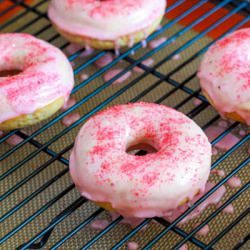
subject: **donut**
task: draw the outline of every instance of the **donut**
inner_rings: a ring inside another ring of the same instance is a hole
[[[63,106],[67,101],[74,84],[73,72],[72,68],[64,54],[60,50],[44,41],[38,39],[29,34],[19,33],[2,33],[0,36],[0,50],[1,54],[0,61],[0,130],[10,130],[20,128],[37,123],[51,116]]]
[[[250,125],[250,28],[245,28],[234,32],[223,38],[210,47],[206,53],[200,65],[198,75],[200,82],[201,88],[204,94],[213,107],[219,112],[222,117],[238,121]]]
[[[166,4],[166,0],[136,0],[81,0],[51,0],[48,10],[48,15],[51,21],[58,32],[69,41],[88,47],[99,49],[118,49],[125,46],[132,47],[133,44],[143,40],[155,30],[156,30],[162,19],[165,11]]]
[[[135,103],[115,106],[99,113],[88,120],[80,130],[70,157],[70,172],[73,180],[82,195],[108,210],[117,212],[125,217],[138,218],[148,218],[156,216],[163,216],[190,200],[199,192],[203,192],[210,172],[211,156],[211,146],[206,136],[199,126],[185,115],[171,108],[161,105],[149,103]],[[131,152],[140,149],[147,151],[145,155],[130,154]]]

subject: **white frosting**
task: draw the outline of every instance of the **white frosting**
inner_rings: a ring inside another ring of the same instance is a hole
[[[99,1],[97,0],[52,0],[49,6],[48,13],[49,18],[60,28],[70,33],[103,40],[116,40],[121,36],[130,34],[147,28],[160,17],[164,15],[166,4],[166,0],[120,0]]]
[[[250,125],[250,28],[239,30],[218,41],[212,46],[210,48],[205,55],[200,66],[198,75],[200,79],[200,83],[203,90],[210,96],[216,109],[223,115],[226,113],[236,112],[245,120],[248,125]]]
[[[40,108],[42,108],[61,97],[67,100],[74,84],[73,71],[67,59],[60,50],[53,46],[28,34],[14,33],[9,33],[5,34],[0,34],[0,49],[1,53],[0,62],[0,71],[17,70],[22,72],[13,76],[0,77],[0,122],[25,114],[30,114]]]
[[[146,217],[163,216],[180,205],[187,198],[192,199],[199,190],[203,191],[210,172],[211,156],[211,146],[202,130],[190,119],[183,114],[165,106],[145,103],[137,103],[126,105],[116,106],[100,113],[89,120],[82,128],[76,140],[70,159],[70,172],[75,183],[82,195],[93,201],[111,203],[114,210],[127,217],[137,217],[142,218]],[[140,143],[147,143],[153,146],[158,152],[148,154],[144,156],[137,156],[126,153],[126,149]]]

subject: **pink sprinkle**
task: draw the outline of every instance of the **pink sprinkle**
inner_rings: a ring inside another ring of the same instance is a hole
[[[102,230],[106,228],[109,224],[110,223],[106,220],[102,219],[98,220],[97,220],[91,223],[90,225],[93,229],[97,229]]]
[[[115,70],[111,70],[107,72],[104,76],[104,81],[106,82],[110,80],[124,70],[120,69],[113,69]],[[114,84],[120,84],[127,80],[131,75],[131,73],[129,70],[128,72],[122,75],[118,79],[114,81]]]
[[[0,136],[2,136],[4,134],[3,131],[0,131]]]
[[[213,174],[215,174],[219,176],[220,177],[226,176],[225,175],[225,171],[223,170],[215,169],[210,172]]]
[[[214,155],[214,156],[218,154],[218,152],[216,148],[214,146],[212,149],[212,155]]]
[[[188,248],[187,244],[182,245],[179,249],[180,250],[188,250]]]
[[[180,59],[180,55],[178,54],[175,55],[171,58],[174,60],[179,60]]]
[[[166,41],[168,39],[166,37],[162,37],[156,40],[151,41],[149,45],[151,49],[152,47],[152,49],[156,48]]]
[[[233,147],[233,146],[239,142],[239,138],[234,135],[230,133],[229,133],[214,146],[218,148],[219,149],[224,150],[226,151]],[[206,135],[207,135],[210,142],[211,142],[224,132],[224,129],[220,127],[216,126],[211,126],[205,130]]]
[[[196,98],[195,98],[193,102],[193,103],[195,106],[199,106],[202,102],[200,99]]]
[[[83,73],[83,74],[80,75],[80,79],[83,81],[89,78],[89,76],[88,75]]]
[[[66,102],[68,103],[65,103],[63,107],[61,109],[62,111],[66,111],[67,110],[76,104],[76,100],[72,98],[73,99],[70,99]]]
[[[128,242],[127,245],[129,250],[137,250],[139,247],[139,245],[135,242]]]
[[[232,204],[230,204],[222,210],[222,212],[227,213],[233,213],[234,212],[234,208]]]
[[[239,135],[243,137],[244,136],[246,135],[246,131],[242,129],[240,129],[238,133]]]
[[[205,236],[209,233],[210,229],[208,225],[206,225],[200,229],[197,233],[197,234],[201,236]]]
[[[104,67],[109,64],[113,61],[113,55],[110,53],[106,53],[106,54],[96,61],[97,62],[93,63],[99,67]]]
[[[146,66],[150,66],[154,64],[154,59],[153,58],[149,58],[147,59],[143,61],[142,60],[142,64],[144,64]],[[135,67],[133,70],[134,72],[138,73],[145,72],[139,67]]]
[[[218,122],[218,126],[223,128],[227,128],[228,126],[228,125],[227,121],[223,120],[222,120]]]
[[[241,186],[241,182],[240,178],[236,177],[233,177],[231,178],[227,181],[227,183],[231,188],[236,188]]]
[[[84,58],[90,56],[94,51],[94,49],[93,49],[89,47],[90,48],[86,48],[85,51],[82,52],[79,56],[80,58]]]
[[[66,126],[68,127],[69,126],[75,122],[80,119],[80,115],[77,113],[73,114],[70,114],[66,116],[62,119],[62,123]]]
[[[81,46],[76,44],[71,43],[71,44],[68,45],[66,49],[66,52],[71,55],[75,53],[84,47]]]
[[[15,135],[13,135],[6,140],[6,143],[12,146],[15,146],[22,142],[24,140],[22,138],[14,134]]]

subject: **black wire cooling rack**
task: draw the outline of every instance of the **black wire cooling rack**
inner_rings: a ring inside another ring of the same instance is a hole
[[[166,104],[184,112],[193,119],[205,130],[221,119],[200,92],[196,76],[197,66],[201,56],[214,41],[206,35],[240,13],[242,18],[232,23],[232,27],[218,38],[241,27],[250,21],[248,1],[238,1],[226,0],[220,1],[206,12],[202,11],[208,0],[194,1],[190,8],[182,11],[175,19],[165,19],[162,27],[148,38],[148,42],[163,35],[168,39],[154,49],[143,49],[141,44],[137,44],[132,48],[123,51],[109,64],[101,68],[94,67],[94,62],[105,55],[106,51],[95,52],[86,58],[81,58],[84,48],[69,56],[69,60],[73,63],[76,80],[76,85],[71,95],[78,100],[74,106],[39,125],[25,130],[14,130],[0,138],[1,180],[1,213],[0,218],[1,228],[0,249],[126,249],[126,243],[134,239],[140,242],[140,249],[177,249],[187,242],[190,249],[250,249],[249,241],[249,167],[250,161],[247,149],[250,136],[249,133],[241,137],[240,141],[227,151],[213,157],[212,169],[225,168],[226,176],[216,182],[215,186],[178,218],[171,223],[161,218],[147,219],[133,229],[120,224],[122,217],[115,219],[103,230],[97,232],[89,228],[89,224],[97,218],[102,217],[105,211],[80,196],[71,181],[68,172],[68,156],[80,125],[99,110],[117,103],[135,102],[142,100]],[[55,32],[47,18],[46,12],[48,1],[44,0],[28,1],[7,1],[0,1],[5,7],[1,9],[0,17],[1,23],[1,32],[28,32],[49,42],[65,50],[69,44]],[[236,174],[241,174],[244,180],[241,187],[231,192],[219,206],[199,218],[199,224],[192,228],[179,226],[180,221]],[[199,33],[191,30],[197,25],[207,20],[222,9],[227,10],[219,20],[215,19],[213,23]],[[243,126],[234,121],[211,143],[214,145],[219,142],[231,132],[236,132]],[[78,110],[82,117],[67,128],[63,127],[60,122],[65,116]],[[119,86],[113,84],[119,77],[139,66],[141,71]],[[203,226],[210,223],[215,226],[211,236],[204,238],[195,235]],[[119,65],[124,69],[106,83],[101,77],[110,69]],[[202,14],[186,26],[182,26],[178,23],[199,9]],[[11,147],[4,143],[11,135],[16,135],[24,139],[18,144]],[[236,211],[234,216],[223,216],[221,211],[230,204],[234,202]],[[178,0],[166,9],[166,13],[180,9],[188,1]],[[142,62],[151,57],[155,58],[155,65],[148,66]],[[83,72],[91,75],[85,80],[79,78]],[[192,104],[194,99],[199,99],[200,103],[197,107]],[[150,224],[148,234],[143,227]],[[172,59],[177,55],[181,56],[180,61]],[[241,198],[241,203],[237,203]]]

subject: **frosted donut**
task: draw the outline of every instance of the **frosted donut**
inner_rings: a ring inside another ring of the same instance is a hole
[[[159,216],[163,216],[174,209],[192,199],[199,191],[203,191],[210,172],[211,156],[211,146],[206,136],[198,125],[183,114],[166,106],[147,103],[137,103],[125,105],[116,106],[101,112],[87,121],[78,134],[70,159],[70,172],[74,182],[82,195],[108,209],[116,211],[126,217],[134,217],[141,218]],[[133,155],[126,152],[132,149],[146,149],[142,144],[154,148],[155,152],[150,151],[144,156]]]
[[[222,39],[218,41],[212,46],[208,50],[203,59],[200,66],[198,76],[200,79],[200,83],[204,94],[217,111],[223,116],[250,125],[250,28],[247,28],[236,31]]]
[[[99,49],[110,49],[117,48],[124,46],[131,46],[135,43],[144,39],[156,29],[162,20],[166,6],[166,0],[111,0],[73,0],[51,0],[48,10],[48,15],[50,19],[59,33],[71,42]]]
[[[0,79],[0,130],[9,130],[23,127],[34,124],[47,118],[52,115],[62,107],[67,100],[73,87],[74,81],[72,68],[64,54],[60,50],[44,41],[38,39],[28,34],[14,33],[8,33],[4,34],[0,34],[0,70],[1,74]],[[16,74],[13,75],[14,70]]]

